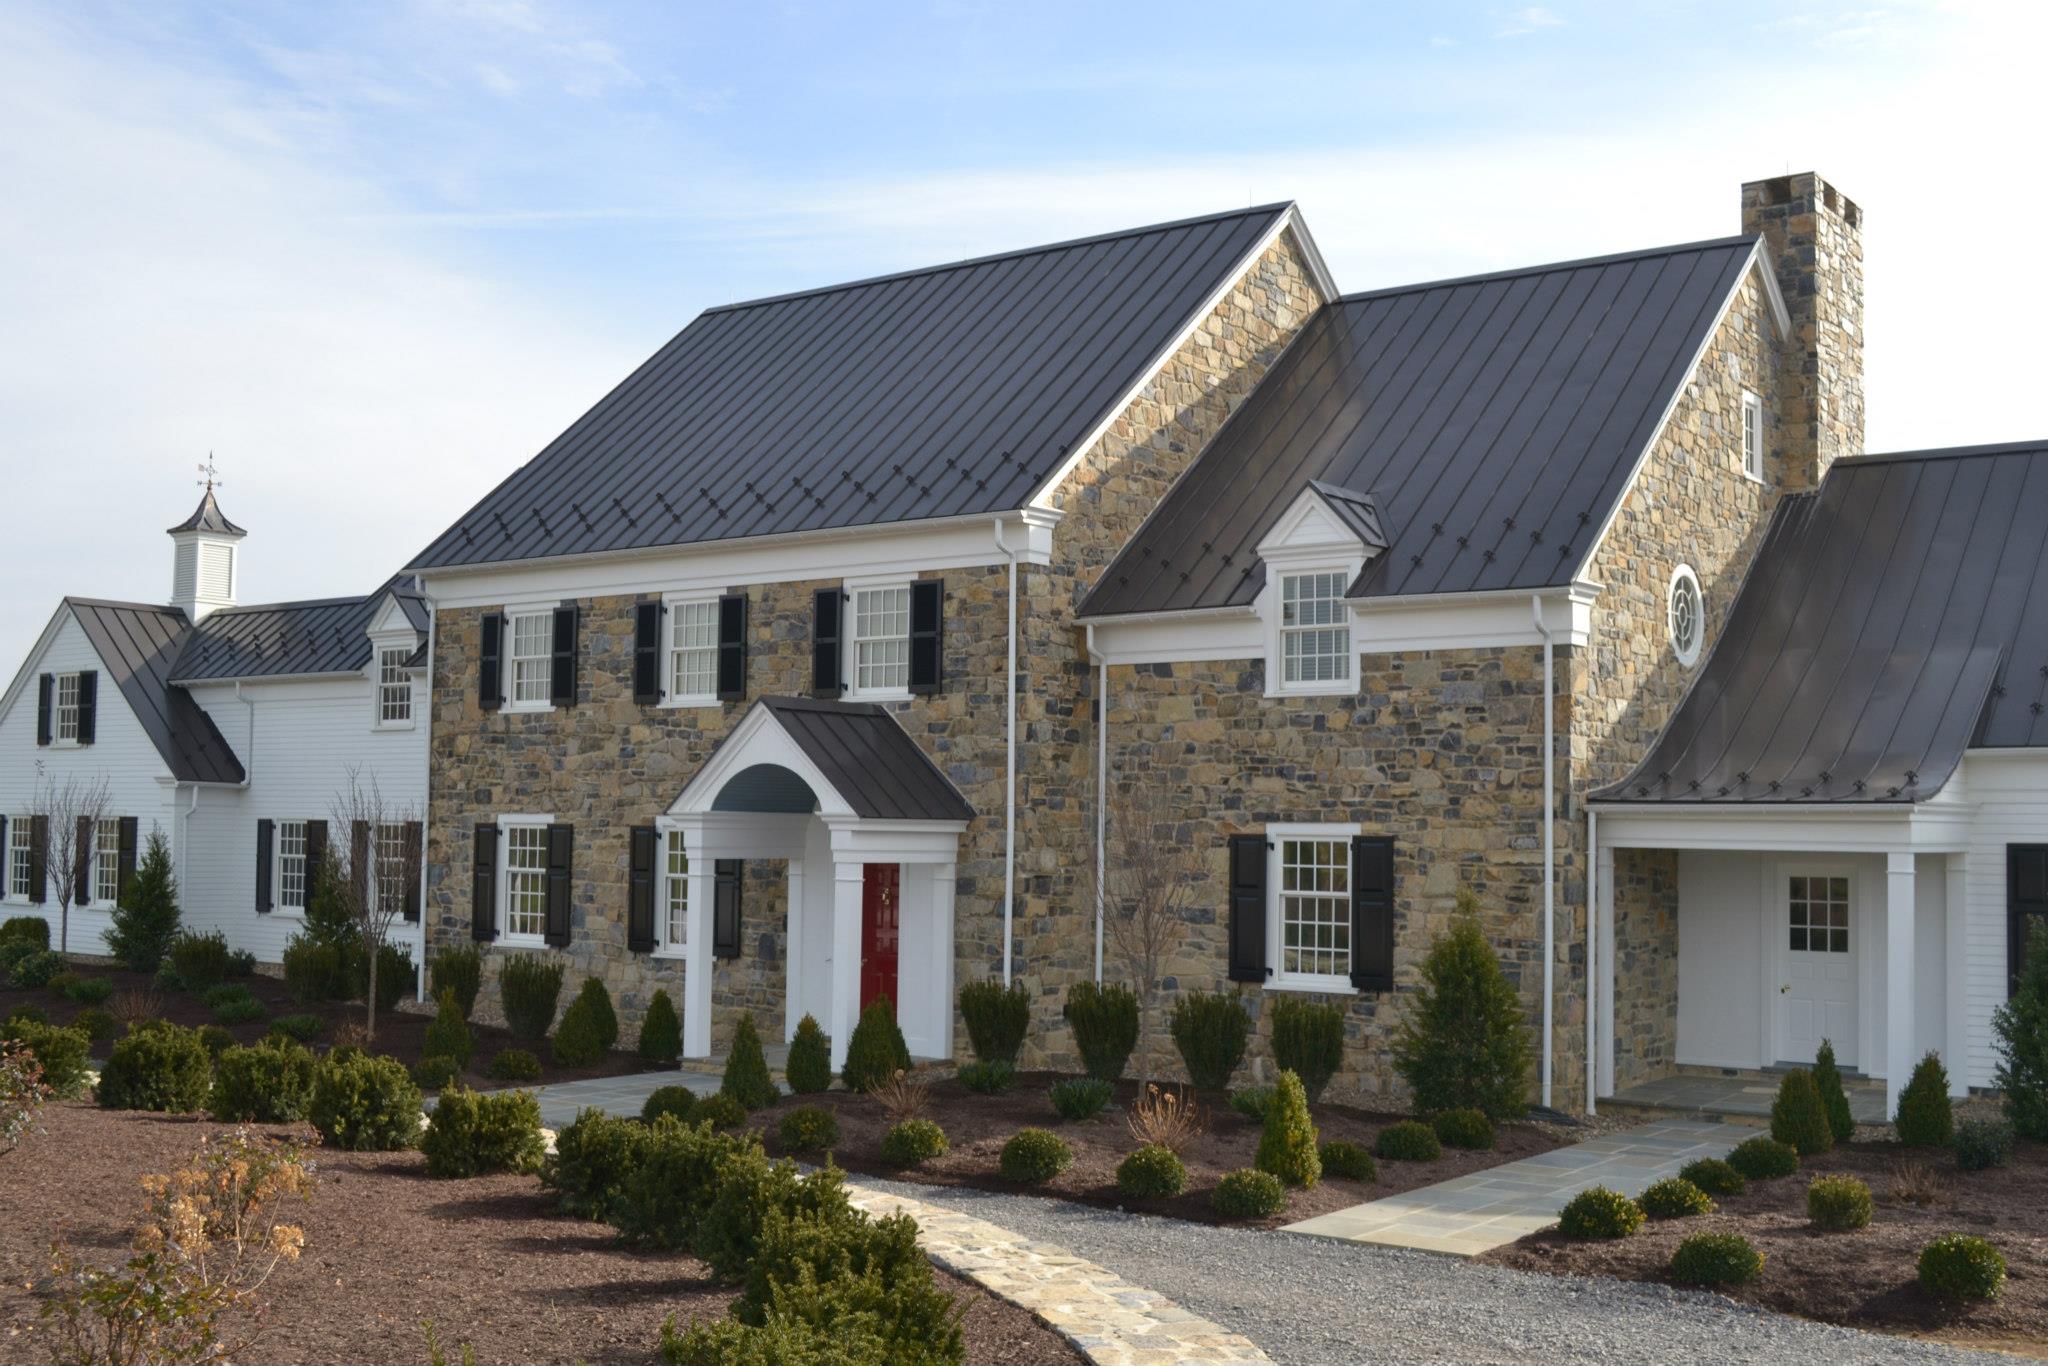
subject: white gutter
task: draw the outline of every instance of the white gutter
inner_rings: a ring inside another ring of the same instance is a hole
[[[1543,601],[1541,595],[1531,595],[1531,605],[1535,628],[1543,638],[1544,684],[1544,802],[1543,817],[1544,897],[1542,947],[1543,956],[1541,1080],[1541,1104],[1548,1109],[1552,1103],[1553,1058],[1554,930],[1554,865],[1555,767],[1554,740],[1553,636],[1543,619]]]
[[[1086,625],[1087,654],[1098,670],[1096,693],[1097,718],[1095,880],[1095,942],[1094,981],[1099,988],[1103,982],[1106,813],[1107,773],[1107,701],[1108,665],[1106,657],[1096,651],[1094,643],[1094,626],[1092,622]]]
[[[1599,863],[1597,833],[1598,810],[1587,808],[1588,845],[1588,865],[1586,879],[1586,984],[1583,1000],[1586,1017],[1585,1110],[1588,1115],[1597,1114],[1597,994],[1600,989],[1597,916]]]
[[[1002,516],[993,518],[997,549],[1008,558],[1009,601],[1008,610],[1006,686],[1005,801],[1005,848],[1003,926],[1003,985],[1008,988],[1012,981],[1015,866],[1016,766],[1016,699],[1018,600],[1018,552],[1008,545]]]
[[[419,853],[421,877],[418,929],[418,950],[416,970],[416,1002],[424,1003],[427,981],[426,850],[429,844],[431,800],[434,662],[437,637],[437,617],[434,600],[425,593],[422,583],[421,596],[428,614],[424,720],[422,807],[420,814],[421,846]]]

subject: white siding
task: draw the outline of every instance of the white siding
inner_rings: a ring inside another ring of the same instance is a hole
[[[1965,759],[1969,800],[1978,807],[1972,822],[1966,877],[1968,893],[1967,955],[1969,1083],[1981,1087],[1991,1086],[1995,1065],[1992,1014],[2007,998],[2007,892],[2006,847],[2010,844],[2048,844],[2048,752],[1978,752]]]
[[[1760,900],[1763,874],[1757,854],[1714,851],[1682,851],[1679,856],[1679,971],[1676,1061],[1683,1065],[1754,1068],[1761,1060]]]

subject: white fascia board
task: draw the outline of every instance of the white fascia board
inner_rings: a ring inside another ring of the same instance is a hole
[[[365,634],[374,639],[380,637],[403,637],[416,640],[419,634],[394,594],[387,591],[383,596],[378,609],[366,627]]]
[[[1967,849],[1971,807],[1952,807],[1933,813],[1900,804],[1851,806],[1766,803],[1738,806],[1720,804],[1652,805],[1591,801],[1586,806],[1599,812],[1598,837],[1601,847],[1812,853],[1952,852]]]
[[[207,680],[181,684],[194,699],[210,711],[214,706],[236,701],[238,688],[242,698],[252,702],[284,700],[310,701],[360,698],[364,693],[365,675],[361,670],[322,674],[269,676],[236,680]]]
[[[37,675],[40,663],[66,619],[72,615],[72,609],[68,601],[62,601],[58,606],[22,663],[4,694],[0,694],[0,717],[8,714],[30,679]],[[86,643],[91,644],[89,634]]]
[[[914,578],[923,572],[1008,565],[1008,556],[997,548],[996,523],[1000,522],[1021,563],[1050,565],[1053,533],[1062,516],[1056,510],[1024,509],[998,513],[737,539],[600,556],[563,557],[506,564],[417,570],[436,609],[492,607],[518,600],[543,600],[727,590],[733,586],[879,575]]]

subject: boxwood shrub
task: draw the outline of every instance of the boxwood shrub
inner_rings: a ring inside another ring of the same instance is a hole
[[[318,1038],[325,1028],[324,1021],[317,1015],[309,1013],[297,1013],[280,1017],[272,1022],[271,1029],[273,1033],[285,1036],[301,1043],[309,1043]]]
[[[1088,1076],[1112,1084],[1121,1077],[1138,1039],[1139,1013],[1137,997],[1127,986],[1081,981],[1069,987],[1061,1010],[1071,1030]]]
[[[999,1160],[1000,1174],[1007,1180],[1022,1184],[1039,1184],[1052,1179],[1072,1165],[1073,1152],[1063,1138],[1044,1129],[1028,1127],[1018,1131],[1003,1145]]]
[[[1595,1186],[1574,1196],[1560,1211],[1559,1230],[1564,1236],[1575,1239],[1612,1239],[1630,1236],[1640,1229],[1645,1219],[1644,1211],[1636,1202],[1611,1189]]]
[[[22,1017],[13,1017],[0,1026],[0,1038],[20,1043],[32,1053],[42,1070],[43,1080],[61,1099],[76,1099],[84,1095],[89,1083],[91,1039],[87,1031],[76,1026],[56,1026]]]
[[[2010,1122],[2000,1118],[1977,1118],[1964,1121],[1956,1127],[1954,1143],[1957,1165],[1962,1171],[1978,1171],[2006,1165],[2014,1144],[2014,1129]]]
[[[1430,1126],[1416,1120],[1398,1122],[1380,1131],[1376,1140],[1376,1152],[1378,1157],[1384,1160],[1417,1161],[1434,1161],[1441,1157],[1442,1145],[1436,1133]]]
[[[702,1098],[695,1104],[691,1112],[691,1121],[707,1123],[714,1129],[722,1131],[734,1129],[745,1123],[748,1114],[743,1106],[730,1095],[720,1092]]]
[[[1000,1061],[977,1061],[961,1066],[958,1071],[958,1078],[969,1090],[981,1095],[995,1095],[1008,1091],[1014,1085],[1015,1070],[1011,1063]]]
[[[1363,1145],[1347,1140],[1330,1140],[1321,1144],[1320,1153],[1324,1174],[1334,1178],[1373,1182],[1377,1180],[1377,1165],[1372,1155]]]
[[[1714,1201],[1694,1183],[1682,1177],[1669,1177],[1654,1182],[1643,1191],[1637,1202],[1649,1217],[1662,1220],[1697,1216],[1711,1213],[1715,1208]]]
[[[992,979],[965,984],[959,992],[959,1007],[977,1060],[984,1063],[1003,1063],[1014,1067],[1028,1028],[1030,1009],[1028,991],[1022,982],[1014,982],[1008,988]]]
[[[1113,1086],[1108,1082],[1092,1077],[1062,1078],[1049,1088],[1050,1103],[1060,1118],[1069,1122],[1079,1122],[1091,1119],[1103,1111],[1113,1096]]]
[[[1117,1184],[1121,1194],[1138,1199],[1168,1198],[1180,1195],[1187,1186],[1187,1172],[1182,1160],[1169,1149],[1157,1144],[1147,1144],[1127,1155],[1117,1167]]]
[[[542,1170],[542,1184],[556,1192],[557,1205],[566,1213],[593,1220],[610,1220],[630,1178],[658,1133],[677,1126],[673,1120],[651,1125],[609,1115],[595,1108],[585,1108],[557,1135],[555,1153],[545,1160]]]
[[[663,1115],[669,1115],[681,1122],[690,1122],[698,1103],[696,1094],[682,1085],[664,1085],[650,1093],[643,1104],[641,1118],[644,1123],[652,1124]]]
[[[1269,1173],[1247,1168],[1231,1172],[1222,1178],[1212,1196],[1212,1206],[1218,1215],[1228,1219],[1264,1218],[1279,1213],[1287,1204],[1287,1192],[1279,1179]]]
[[[1237,1089],[1230,1094],[1229,1103],[1235,1112],[1253,1122],[1263,1124],[1275,1090],[1270,1086],[1255,1086]]]
[[[1809,1220],[1815,1227],[1832,1231],[1844,1231],[1865,1228],[1871,1222],[1873,1207],[1871,1191],[1861,1179],[1846,1175],[1823,1175],[1813,1179],[1808,1186],[1806,1201]]]
[[[897,1123],[888,1130],[881,1145],[881,1154],[885,1162],[897,1167],[914,1168],[945,1154],[949,1149],[948,1141],[942,1129],[936,1122],[925,1119],[912,1119]]]
[[[223,934],[217,930],[204,933],[182,932],[171,942],[166,961],[186,991],[202,992],[223,982],[230,973],[230,950]]]
[[[805,1105],[793,1108],[782,1117],[778,1127],[778,1135],[783,1148],[793,1152],[813,1152],[831,1150],[840,1142],[840,1131],[835,1111],[825,1106]]]
[[[1781,1178],[1793,1174],[1799,1167],[1799,1154],[1788,1144],[1761,1135],[1740,1143],[1729,1155],[1726,1162],[1747,1180],[1757,1181]]]
[[[110,1010],[98,1007],[87,1007],[77,1012],[72,1019],[70,1027],[84,1032],[93,1043],[100,1043],[112,1038],[120,1032],[120,1023]]]
[[[1680,1284],[1712,1287],[1742,1284],[1755,1279],[1761,1272],[1765,1259],[1743,1235],[1727,1232],[1703,1232],[1688,1236],[1675,1249],[1669,1264],[1669,1275]]]
[[[1729,1196],[1741,1194],[1747,1187],[1747,1179],[1725,1160],[1714,1158],[1701,1158],[1687,1164],[1679,1171],[1679,1176],[1710,1196]]]
[[[424,1092],[439,1091],[449,1087],[458,1081],[462,1075],[462,1068],[453,1057],[430,1055],[421,1059],[409,1069],[413,1082]]]
[[[111,981],[102,977],[77,977],[65,990],[65,995],[76,1004],[90,1006],[103,1004],[112,996],[114,988]]]
[[[528,1050],[517,1048],[507,1048],[495,1055],[486,1068],[486,1075],[493,1080],[517,1082],[538,1081],[542,1074],[542,1066],[537,1056]]]
[[[46,950],[32,950],[17,958],[8,975],[9,985],[19,989],[43,988],[65,968],[64,959],[57,953]]]
[[[163,1021],[142,1023],[113,1045],[98,1088],[98,1102],[102,1108],[191,1113],[205,1108],[213,1083],[213,1058],[198,1033]]]
[[[479,1094],[451,1085],[441,1093],[420,1144],[430,1177],[463,1178],[499,1172],[530,1172],[539,1170],[543,1156],[539,1105],[532,1093],[518,1090]]]
[[[1497,1139],[1493,1124],[1481,1110],[1469,1108],[1442,1111],[1433,1116],[1431,1122],[1434,1131],[1444,1146],[1462,1149],[1484,1151],[1494,1149]]]
[[[1170,1033],[1192,1084],[1200,1090],[1223,1090],[1244,1057],[1252,1023],[1238,991],[1212,993],[1196,991],[1184,993],[1175,1002],[1170,1021]]]
[[[421,1118],[421,1093],[403,1064],[388,1056],[338,1051],[327,1056],[318,1067],[308,1117],[327,1143],[349,1151],[387,1151],[411,1148],[418,1140]]]
[[[1996,1247],[1981,1237],[1952,1233],[1935,1238],[1922,1249],[1917,1262],[1918,1282],[1925,1290],[1943,1299],[1955,1301],[1984,1300],[1998,1296],[2006,1277],[2006,1261]]]
[[[228,1048],[214,1062],[214,1083],[209,1102],[209,1112],[215,1120],[225,1122],[287,1123],[304,1118],[310,1103],[317,1063],[310,1051],[290,1039],[269,1037],[253,1046]]]

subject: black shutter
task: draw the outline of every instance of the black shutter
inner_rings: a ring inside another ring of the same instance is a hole
[[[636,605],[633,665],[633,682],[634,702],[643,705],[653,705],[661,702],[662,694],[659,669],[661,618],[665,609],[659,602],[646,602]]]
[[[421,915],[421,901],[423,866],[423,827],[421,822],[411,821],[403,825],[403,855],[406,863],[404,917],[407,921],[418,922]]]
[[[495,896],[497,888],[497,866],[499,831],[495,823],[481,823],[476,826],[473,855],[473,889],[472,938],[478,941],[490,941],[496,938]]]
[[[573,605],[558,608],[553,612],[552,635],[551,699],[556,706],[573,707],[577,700],[577,679],[579,656],[578,609]]]
[[[910,585],[909,640],[909,691],[915,694],[936,694],[941,691],[943,676],[943,580],[917,580]]]
[[[633,827],[630,832],[629,891],[627,914],[627,945],[630,952],[649,952],[655,947],[654,918],[658,848],[658,832],[654,826]]]
[[[139,834],[139,821],[137,817],[127,816],[118,818],[117,899],[123,897],[134,877],[137,863],[137,845]]]
[[[48,818],[44,815],[33,815],[31,819],[31,871],[30,902],[40,905],[46,903],[48,894]]]
[[[40,675],[38,683],[37,746],[48,746],[52,739],[52,715],[54,684],[54,676],[47,673]]]
[[[555,947],[566,947],[571,941],[570,913],[573,848],[573,826],[558,824],[547,827],[547,863],[544,938],[546,943]]]
[[[371,858],[370,828],[368,822],[357,820],[351,822],[350,845],[350,885],[355,904],[363,914],[371,909],[370,897],[375,893],[369,878]]]
[[[77,743],[83,745],[93,743],[96,737],[96,719],[97,671],[81,671],[77,677],[77,700],[76,733]]]
[[[2024,965],[2031,932],[2035,924],[2048,924],[2048,845],[2008,845],[2008,998],[2016,994]]]
[[[270,819],[258,819],[256,827],[255,911],[261,915],[273,911],[273,888],[274,822]]]
[[[73,876],[72,905],[81,907],[90,904],[95,889],[93,880],[94,822],[90,817],[81,816],[76,819]]]
[[[713,936],[713,954],[721,958],[738,958],[741,954],[742,872],[744,863],[740,860],[717,860],[714,865]]]
[[[1394,889],[1393,838],[1384,836],[1356,836],[1352,842],[1352,986],[1365,991],[1392,991],[1394,984]]]
[[[487,613],[481,619],[478,670],[478,705],[484,710],[500,709],[504,701],[503,670],[505,618],[499,613]]]
[[[1263,983],[1268,975],[1266,956],[1266,917],[1267,843],[1264,835],[1237,835],[1229,838],[1229,872],[1230,876],[1228,980],[1237,982]]]
[[[717,692],[722,701],[743,700],[746,694],[747,651],[746,646],[747,600],[743,594],[730,594],[720,597],[718,614]]]
[[[821,589],[814,592],[813,666],[813,694],[821,698],[837,698],[843,694],[842,649],[842,629],[845,597],[838,589]]]
[[[305,898],[308,905],[316,888],[327,857],[327,822],[323,820],[307,820],[305,824],[305,849],[306,865]]]

